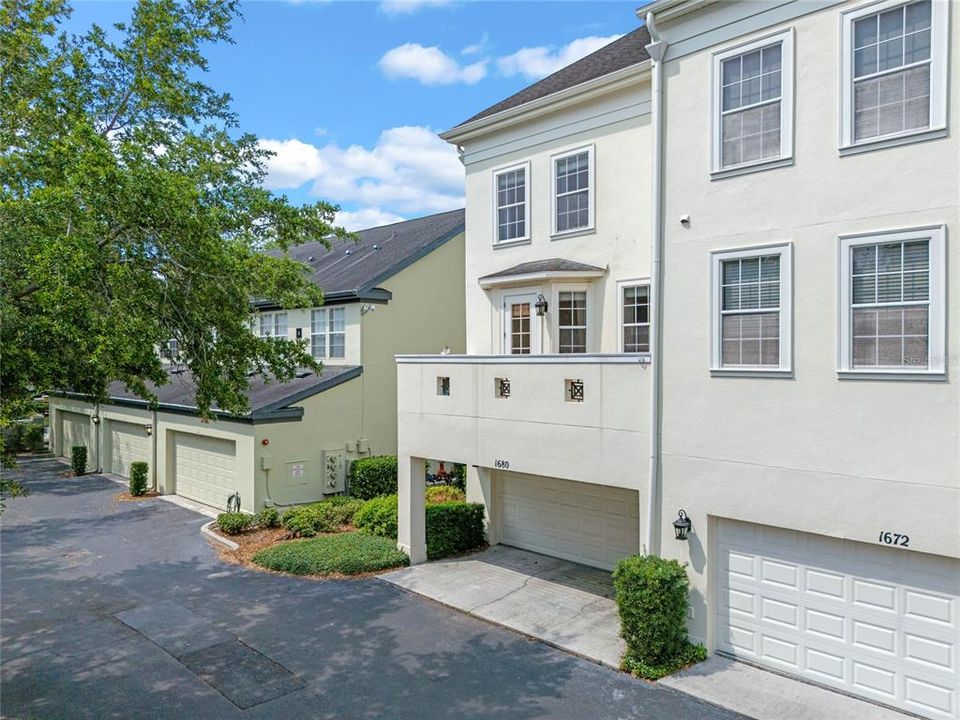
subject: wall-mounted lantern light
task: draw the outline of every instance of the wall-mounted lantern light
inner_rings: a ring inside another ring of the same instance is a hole
[[[146,436],[151,437],[153,433],[153,425],[151,424],[150,424],[145,425]]]
[[[537,316],[542,317],[546,315],[548,308],[548,303],[543,294],[538,294],[538,298],[535,305]]]
[[[94,415],[93,417],[92,415],[92,420],[95,425],[97,425],[100,423],[101,419],[99,415]]]
[[[678,512],[678,517],[673,524],[675,531],[676,540],[686,540],[689,532],[692,526],[692,523],[683,509]]]

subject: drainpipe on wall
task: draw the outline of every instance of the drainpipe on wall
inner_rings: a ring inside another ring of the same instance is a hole
[[[647,503],[646,552],[653,555],[660,555],[660,504],[662,397],[662,313],[663,183],[663,73],[662,62],[668,45],[661,38],[655,24],[654,13],[648,12],[645,18],[645,23],[650,33],[652,41],[646,48],[651,58],[651,72],[652,76],[651,103],[653,146],[652,171],[651,282],[651,298],[653,314],[650,331],[651,373],[650,414],[650,449]]]
[[[152,442],[152,492],[158,492],[158,472],[157,468],[158,450],[158,443],[159,431],[157,419],[157,411],[153,409],[152,416],[152,424],[153,430],[151,438]]]

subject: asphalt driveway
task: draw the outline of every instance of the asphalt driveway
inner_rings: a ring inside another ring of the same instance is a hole
[[[198,530],[206,518],[161,500],[125,503],[112,500],[121,488],[103,477],[65,478],[66,467],[52,460],[24,463],[19,471],[32,496],[10,501],[2,518],[0,565],[0,715],[5,718],[203,718],[508,718],[691,718],[717,720],[740,717],[670,689],[639,681],[431,602],[378,579],[316,582],[255,572],[221,562]]]

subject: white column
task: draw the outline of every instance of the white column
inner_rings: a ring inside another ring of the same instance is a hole
[[[424,459],[401,455],[398,459],[398,548],[408,555],[412,564],[426,562],[425,511],[425,468]]]
[[[467,465],[466,497],[468,502],[482,503],[485,507],[486,513],[485,523],[487,532],[487,540],[490,545],[499,544],[499,539],[497,528],[497,523],[493,522],[494,507],[492,473],[491,469]]]

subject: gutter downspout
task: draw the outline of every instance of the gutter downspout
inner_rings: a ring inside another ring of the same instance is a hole
[[[652,41],[646,48],[651,58],[652,83],[651,94],[651,105],[653,144],[652,173],[651,276],[651,298],[653,314],[650,331],[651,371],[650,410],[650,448],[647,502],[646,553],[652,555],[660,555],[661,441],[662,411],[662,373],[661,369],[662,351],[662,261],[664,226],[663,213],[663,60],[668,44],[662,40],[656,27],[654,13],[648,12],[645,17],[645,23],[650,33]]]
[[[151,468],[152,472],[152,485],[151,492],[158,492],[158,472],[157,468],[159,431],[158,424],[158,414],[156,410],[152,411],[152,427],[153,429],[151,437],[152,445],[152,464]]]

